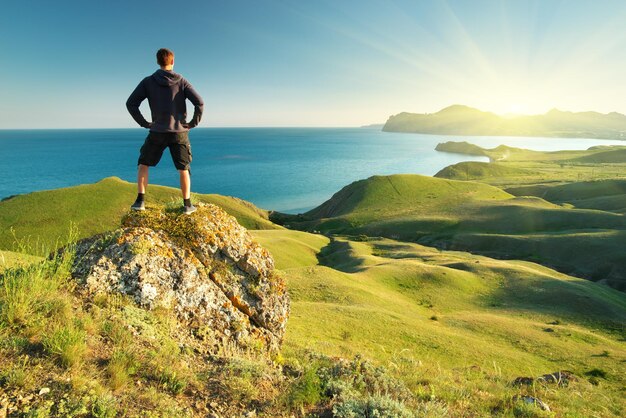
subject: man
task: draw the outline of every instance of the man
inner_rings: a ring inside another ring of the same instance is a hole
[[[149,129],[149,133],[140,151],[137,176],[138,192],[137,199],[130,209],[137,210],[145,210],[144,198],[148,182],[149,166],[156,166],[160,160],[165,148],[169,148],[171,156],[180,176],[180,186],[183,198],[185,214],[192,214],[196,209],[190,201],[190,164],[192,159],[191,148],[188,136],[188,131],[197,126],[201,118],[204,104],[202,99],[189,82],[179,74],[173,72],[174,60],[174,54],[171,50],[163,48],[157,51],[156,57],[160,69],[151,75],[143,79],[131,94],[126,103],[127,108],[132,117],[141,127]],[[151,123],[144,118],[139,109],[141,102],[147,97],[151,112]],[[186,98],[194,105],[194,113],[190,122],[186,123]]]

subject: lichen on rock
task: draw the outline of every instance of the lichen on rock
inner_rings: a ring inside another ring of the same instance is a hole
[[[269,252],[254,241],[246,229],[237,223],[236,219],[214,205],[200,203],[195,213],[190,216],[184,215],[178,211],[153,209],[142,212],[131,212],[123,218],[121,228],[115,231],[83,240],[77,243],[72,275],[87,293],[115,292],[131,296],[139,306],[150,310],[158,306],[173,310],[181,324],[187,327],[198,338],[206,342],[207,351],[213,351],[225,343],[245,349],[253,348],[268,353],[277,351],[282,341],[291,304],[283,280],[274,270],[274,262]]]

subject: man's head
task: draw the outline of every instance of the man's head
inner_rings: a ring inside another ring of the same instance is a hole
[[[166,48],[162,48],[157,51],[156,55],[157,59],[157,62],[162,69],[167,70],[172,70],[174,63],[174,52]]]

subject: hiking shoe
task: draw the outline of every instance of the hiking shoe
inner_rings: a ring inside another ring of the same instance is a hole
[[[146,210],[145,209],[145,205],[144,201],[135,201],[131,207],[131,210],[140,211]]]
[[[183,213],[187,215],[189,215],[196,211],[197,210],[196,207],[191,204],[191,205],[183,207]]]

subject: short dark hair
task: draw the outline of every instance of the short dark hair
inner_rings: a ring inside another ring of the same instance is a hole
[[[174,58],[174,52],[166,48],[162,48],[157,51],[156,55],[158,64],[162,67],[173,64]]]

